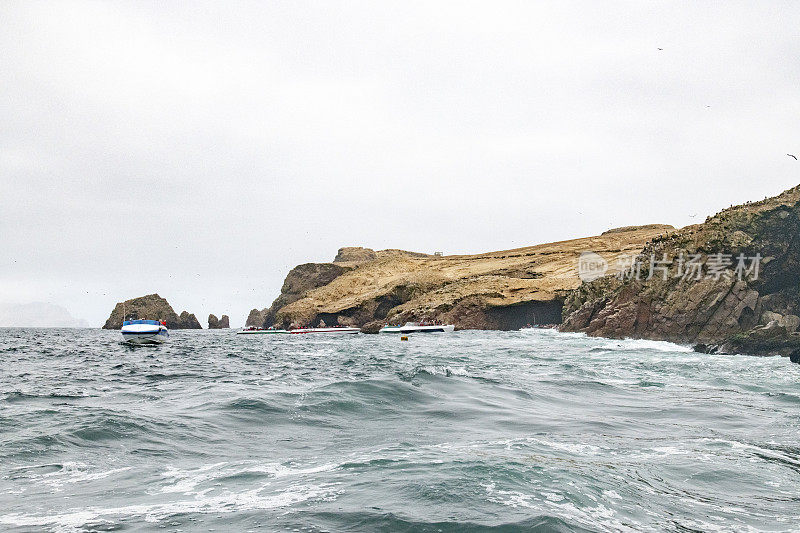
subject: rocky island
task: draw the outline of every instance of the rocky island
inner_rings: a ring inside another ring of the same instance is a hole
[[[288,273],[279,296],[268,308],[251,310],[246,325],[289,327],[320,323],[361,327],[363,332],[376,332],[385,322],[400,323],[408,320],[433,319],[455,324],[458,329],[517,329],[528,324],[558,323],[562,331],[584,332],[594,336],[642,338],[694,344],[698,351],[788,356],[794,361],[800,361],[800,185],[777,196],[729,208],[700,223],[677,230],[671,226],[657,224],[616,228],[598,236],[475,255],[439,256],[393,249],[379,251],[360,247],[341,248],[332,262],[300,264]],[[584,251],[596,254],[608,265],[604,277],[582,282],[576,264]],[[688,268],[687,260],[696,267],[690,279],[680,270]]]
[[[398,323],[426,318],[452,323],[461,329],[469,328],[509,330],[536,323],[557,323],[561,321],[564,298],[582,283],[574,264],[581,251],[592,250],[613,264],[620,255],[638,253],[650,239],[669,234],[675,228],[665,225],[646,225],[609,231],[599,236],[474,255],[439,256],[393,249],[377,251],[359,247],[341,248],[332,263],[308,263],[297,266],[288,273],[279,296],[268,309],[252,309],[246,325],[289,327],[323,322],[328,325],[359,326],[366,332],[375,332],[386,322]]]
[[[121,329],[123,320],[123,312],[127,318],[140,319],[166,320],[167,327],[171,329],[201,329],[202,327],[194,314],[183,311],[178,316],[167,300],[156,294],[151,294],[117,303],[102,329]]]

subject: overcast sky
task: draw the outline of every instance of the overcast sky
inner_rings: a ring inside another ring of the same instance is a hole
[[[193,311],[205,326],[207,313],[230,314],[232,325],[242,325],[249,309],[267,307],[277,295],[286,272],[299,263],[331,260],[341,245],[452,253],[482,252],[597,234],[610,227],[646,223],[692,224],[728,205],[775,194],[800,182],[800,164],[785,153],[800,153],[800,2],[317,2],[6,2],[0,10],[0,303],[46,302],[64,306],[75,316],[101,326],[117,301],[157,291],[177,309]]]

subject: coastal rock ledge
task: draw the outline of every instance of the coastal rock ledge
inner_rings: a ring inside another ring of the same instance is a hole
[[[183,311],[178,316],[167,300],[156,294],[151,294],[117,303],[114,309],[105,323],[102,329],[121,329],[124,315],[130,319],[142,319],[165,320],[168,328],[173,329],[202,329],[202,327],[194,314]]]

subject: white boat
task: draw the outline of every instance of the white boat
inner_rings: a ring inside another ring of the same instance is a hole
[[[127,320],[123,322],[121,330],[122,338],[127,342],[133,344],[160,344],[166,342],[169,338],[169,333],[164,321],[150,320]]]
[[[417,333],[446,332],[454,332],[454,325],[434,324],[423,322],[407,322],[401,326],[391,326],[387,325],[380,329],[378,333],[398,333],[402,334]]]
[[[289,334],[314,334],[316,333],[321,334],[359,334],[361,329],[353,327],[318,327],[316,328],[300,328],[287,330]]]
[[[244,328],[236,332],[236,334],[287,334],[290,332],[284,329],[265,328],[253,327]]]

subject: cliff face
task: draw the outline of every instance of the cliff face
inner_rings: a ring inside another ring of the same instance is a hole
[[[226,329],[230,327],[229,323],[229,319],[228,315],[223,315],[219,320],[214,314],[210,314],[208,318],[208,329]]]
[[[122,327],[123,317],[123,311],[128,319],[140,319],[165,320],[169,329],[200,329],[201,327],[194,314],[183,311],[179,317],[168,302],[157,294],[152,294],[117,303],[102,329],[118,329]]]
[[[252,309],[249,314],[245,322],[245,326],[248,327],[254,326],[258,327],[262,326],[265,322],[267,314],[270,309],[266,308],[261,310],[256,309]]]
[[[516,329],[528,323],[560,323],[563,300],[568,291],[580,285],[576,264],[581,252],[592,250],[613,265],[618,256],[627,253],[638,253],[649,239],[673,231],[672,226],[654,225],[625,229],[600,236],[484,254],[442,257],[400,250],[372,250],[365,248],[344,248],[339,250],[335,262],[299,265],[287,275],[281,294],[264,314],[263,326],[278,325],[285,327],[319,323],[361,326],[366,331],[376,331],[384,322],[401,323],[407,320],[429,318],[454,323],[458,328]]]
[[[632,268],[627,276],[603,278],[584,284],[568,296],[565,301],[563,331],[582,331],[595,336],[648,338],[698,344],[697,349],[710,352],[790,355],[793,360],[800,359],[800,209],[800,185],[773,198],[729,208],[697,225],[684,228],[665,237],[653,239],[643,250],[640,276],[637,280]],[[689,273],[689,261],[693,257],[701,265],[699,275],[694,266]]]

